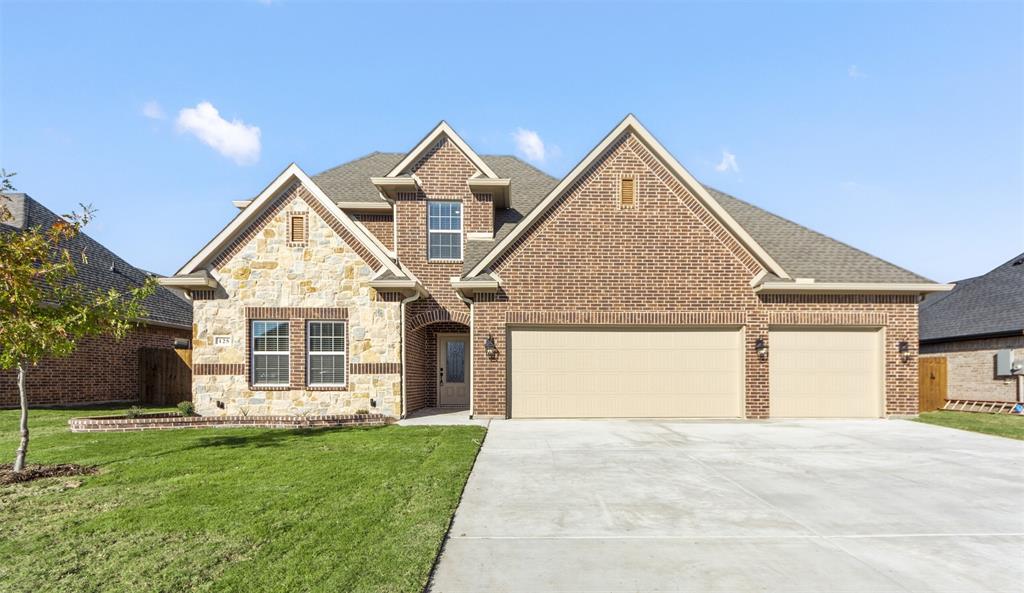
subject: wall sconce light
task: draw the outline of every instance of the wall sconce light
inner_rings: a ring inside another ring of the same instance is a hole
[[[900,357],[901,361],[905,363],[909,361],[910,357],[910,346],[908,341],[900,341],[898,344],[898,350]]]
[[[755,342],[754,349],[760,359],[765,360],[768,355],[768,346],[763,338],[758,338]]]
[[[494,360],[497,355],[497,350],[495,342],[493,336],[488,336],[484,341],[484,346],[486,355],[489,359]]]

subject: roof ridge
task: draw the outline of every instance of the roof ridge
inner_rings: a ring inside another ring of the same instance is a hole
[[[742,203],[750,207],[758,210],[774,218],[798,227],[817,236],[827,239],[873,259],[894,267],[901,271],[905,272],[929,282],[933,282],[932,280],[896,264],[830,236],[810,228],[802,224],[779,215],[737,197],[733,195],[700,182],[707,189],[711,191]]]
[[[493,154],[491,155],[480,155],[481,158],[494,157],[500,157],[511,158],[531,169],[557,182],[561,179],[549,174],[530,163],[513,154]]]
[[[365,160],[376,155],[391,155],[404,154],[402,153],[375,150],[330,167],[319,172],[310,177],[315,177],[324,174],[359,161]]]

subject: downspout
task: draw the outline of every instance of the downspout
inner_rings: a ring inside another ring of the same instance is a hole
[[[405,418],[407,413],[407,388],[406,332],[406,305],[411,302],[418,300],[421,296],[420,290],[417,288],[412,296],[406,298],[401,301],[400,309],[401,325],[401,337],[400,341],[401,355],[401,407],[400,418]]]
[[[474,317],[474,301],[465,297],[459,289],[455,289],[456,296],[470,307],[470,325],[469,348],[469,357],[470,379],[469,391],[470,401],[469,417],[473,419],[474,413],[474,386],[476,375],[476,370],[473,363],[474,357],[473,353],[475,348],[474,331],[475,322]]]

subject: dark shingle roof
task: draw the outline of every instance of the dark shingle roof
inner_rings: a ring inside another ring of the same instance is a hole
[[[813,278],[817,282],[913,283],[926,283],[930,280],[817,232],[771,213],[715,189],[704,186],[721,205],[792,278]]]
[[[813,278],[818,282],[917,283],[930,280],[712,188],[706,188],[722,206],[782,267],[793,278]],[[467,240],[464,255],[464,273],[468,272],[532,210],[538,205],[559,181],[512,155],[481,155],[483,159],[499,177],[512,179],[511,208],[496,211],[494,240]],[[313,176],[314,181],[336,202],[382,202],[378,191],[368,179],[374,176],[383,176],[404,157],[404,153],[375,152]]]
[[[945,340],[962,337],[1013,332],[1024,333],[1024,252],[982,276],[959,281],[952,292],[931,294],[920,304],[920,337],[922,341]]]
[[[124,292],[143,283],[150,274],[131,265],[82,232],[65,245],[75,257],[84,252],[89,257],[86,264],[76,258],[77,281],[90,290],[108,290],[112,288]],[[157,322],[187,327],[192,325],[192,305],[188,300],[164,287],[157,287],[156,291],[143,303],[148,313],[147,319]],[[25,193],[7,194],[12,199],[10,203],[20,212],[19,218],[6,224],[0,222],[0,229],[7,231],[17,231],[36,226],[47,228],[61,218]]]

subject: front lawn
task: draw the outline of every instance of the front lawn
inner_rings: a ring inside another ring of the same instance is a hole
[[[948,411],[939,410],[920,414],[916,421],[921,422],[1015,439],[1024,440],[1024,416],[1005,414],[994,414]]]
[[[100,466],[100,474],[0,486],[0,592],[132,591],[149,592],[220,591],[257,592],[422,591],[485,431],[479,426],[301,430],[215,429],[73,434],[66,429],[68,417],[111,414],[111,408],[73,411],[34,410],[29,417],[32,436],[28,463],[71,463]],[[17,411],[0,411],[0,462],[11,462],[17,445]]]

